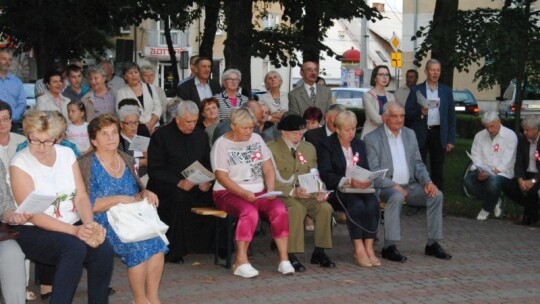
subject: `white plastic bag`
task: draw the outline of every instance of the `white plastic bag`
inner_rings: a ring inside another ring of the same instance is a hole
[[[165,235],[165,234],[169,227],[160,220],[156,208],[148,203],[146,198],[143,200],[135,203],[123,204],[119,204],[109,209],[106,213],[109,223],[122,242],[128,243],[146,240],[159,236],[168,246],[169,242]]]

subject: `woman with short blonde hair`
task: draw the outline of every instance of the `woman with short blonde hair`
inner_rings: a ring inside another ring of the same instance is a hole
[[[217,208],[225,211],[238,219],[236,231],[236,256],[233,270],[235,275],[247,278],[256,276],[260,273],[248,262],[247,250],[252,240],[259,218],[259,212],[269,219],[273,235],[278,249],[280,262],[277,270],[283,274],[293,274],[295,270],[288,259],[287,248],[289,229],[287,209],[279,199],[274,196],[261,198],[256,198],[275,189],[275,172],[271,157],[271,153],[259,134],[252,134],[257,121],[249,109],[241,108],[236,110],[230,115],[231,131],[217,139],[213,146],[211,153],[212,166],[217,180],[214,186],[214,201]]]

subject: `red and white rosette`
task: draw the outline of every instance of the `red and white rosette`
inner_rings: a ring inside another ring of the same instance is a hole
[[[262,155],[261,151],[256,151],[251,158],[253,160],[262,160]]]
[[[360,160],[359,154],[360,153],[356,152],[353,157],[353,161],[352,163],[354,167]]]
[[[536,161],[540,161],[540,155],[537,149],[534,153],[534,158]]]
[[[299,161],[302,165],[304,165],[308,162],[307,161],[304,156],[303,156],[301,152],[298,152],[297,155],[297,157]]]
[[[499,152],[500,148],[500,146],[498,143],[494,145],[493,148],[493,152]]]

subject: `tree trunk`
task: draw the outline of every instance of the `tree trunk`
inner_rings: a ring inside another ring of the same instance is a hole
[[[312,61],[319,62],[320,56],[319,40],[320,22],[320,0],[313,0],[308,3],[305,7],[305,12],[304,22],[302,30],[304,39],[304,43],[302,47],[302,53],[303,61],[311,60]]]
[[[45,36],[40,36],[39,40],[34,42],[34,52],[36,60],[37,72],[37,79],[40,79],[44,77],[46,73],[50,72],[50,71],[54,66],[54,57],[50,53],[47,46]]]
[[[242,89],[242,95],[251,96],[251,51],[253,43],[253,24],[252,22],[253,0],[228,0],[224,2],[224,10],[226,18],[227,32],[227,38],[224,43],[225,47],[224,52],[226,68],[236,68],[242,73],[242,77],[240,85]]]
[[[439,81],[451,87],[453,86],[453,76],[455,65],[453,59],[454,50],[452,46],[456,45],[457,36],[456,33],[456,20],[459,1],[457,0],[437,0],[434,13],[432,31],[438,34],[433,38],[439,42],[432,44],[440,47],[434,47],[431,52],[431,57],[440,61],[442,70],[440,79]]]
[[[176,88],[178,86],[179,80],[178,63],[177,65],[176,54],[172,41],[169,16],[167,15],[168,16],[163,16],[164,20],[164,33],[170,57],[171,64],[173,68],[172,67],[173,75],[173,88]]]
[[[528,55],[529,39],[530,34],[528,30],[526,33],[521,36],[518,42],[519,51],[519,55],[517,59],[516,76],[516,88],[515,111],[515,115],[514,130],[519,133],[521,125],[521,110],[522,104],[525,88],[527,84],[527,77],[525,69]],[[525,0],[524,10],[524,14],[525,20],[530,22],[531,18],[530,5],[531,7],[531,0]],[[529,25],[527,28],[528,29],[532,28]]]
[[[205,57],[212,59],[213,57],[213,48],[215,37],[217,30],[217,24],[219,16],[220,5],[220,1],[207,1],[204,7],[205,12],[204,29],[199,50],[199,55]]]

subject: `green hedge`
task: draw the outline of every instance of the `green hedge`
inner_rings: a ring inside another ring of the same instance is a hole
[[[460,114],[456,114],[456,125],[457,129],[456,132],[458,138],[469,139],[474,139],[475,134],[480,131],[484,128],[481,122],[480,116],[476,115]],[[365,113],[363,109],[349,109],[356,114],[359,127],[363,126],[365,121]],[[502,118],[502,124],[509,128],[513,130],[514,122],[514,118]]]

